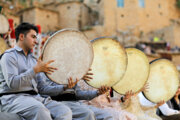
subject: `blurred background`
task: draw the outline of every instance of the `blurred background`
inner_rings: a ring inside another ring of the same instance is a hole
[[[9,31],[6,33],[1,33],[0,44],[0,55],[6,49],[15,46],[15,37],[14,30],[16,26],[23,22],[27,22],[31,23],[35,25],[39,28],[39,45],[35,46],[34,52],[37,57],[40,53],[40,49],[49,36],[55,32],[61,29],[68,28],[74,28],[78,29],[84,33],[90,40],[100,37],[104,37],[104,36],[113,38],[119,41],[126,47],[135,47],[145,52],[149,59],[152,60],[161,57],[167,58],[173,61],[179,69],[180,63],[180,0],[0,0],[0,8],[1,14],[5,16],[8,21],[9,25]],[[0,27],[5,25],[0,22]]]

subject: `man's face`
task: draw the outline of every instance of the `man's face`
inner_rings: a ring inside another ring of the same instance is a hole
[[[35,44],[37,44],[37,34],[35,30],[30,30],[24,37],[23,45],[28,49],[30,50],[34,48]]]

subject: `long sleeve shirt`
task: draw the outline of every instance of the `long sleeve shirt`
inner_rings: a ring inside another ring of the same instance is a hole
[[[62,94],[64,93],[71,92],[71,94],[74,94],[76,98],[76,100],[90,100],[98,96],[98,91],[96,90],[82,90],[80,86],[77,84],[76,86],[71,89],[69,89],[65,90]],[[57,83],[51,81],[48,79],[46,79],[46,83],[49,85],[57,86],[59,84],[55,84]]]
[[[35,58],[30,52],[26,55],[24,54],[23,49],[18,46],[15,46],[15,48],[12,48],[6,51],[2,57],[0,61],[0,94],[9,93],[16,93],[21,92],[32,91],[32,90],[38,93],[50,95],[57,95],[63,92],[63,85],[52,86],[48,86],[45,81],[45,79],[47,79],[45,75],[42,73],[35,74],[33,67],[35,66],[37,62]]]

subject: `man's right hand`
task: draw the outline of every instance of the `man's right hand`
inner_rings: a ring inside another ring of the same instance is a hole
[[[51,74],[52,73],[56,70],[58,69],[49,65],[53,62],[55,61],[53,60],[51,60],[47,62],[43,62],[42,59],[42,54],[37,61],[37,63],[35,67],[34,66],[34,71],[35,73],[44,72],[48,74]]]
[[[64,85],[64,90],[73,88],[79,81],[80,80],[76,78],[76,81],[74,83],[72,78],[71,76],[68,80],[68,85]]]

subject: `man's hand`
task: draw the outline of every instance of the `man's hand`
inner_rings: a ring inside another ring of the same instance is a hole
[[[179,96],[180,94],[180,87],[179,87],[175,95],[175,96]]]
[[[119,102],[124,102],[132,97],[134,94],[132,91],[132,90],[128,91],[127,91],[124,96],[120,98]]]
[[[94,74],[90,72],[92,69],[88,69],[90,70],[85,74],[87,75],[84,75],[82,79],[86,81],[89,81],[94,78],[90,77],[91,76]]]
[[[68,85],[66,85],[64,86],[64,90],[73,88],[79,81],[80,80],[76,78],[76,81],[74,83],[71,77],[68,79]]]
[[[143,91],[144,92],[148,92],[149,88],[149,84],[147,83],[146,83],[143,88],[142,88],[140,92]]]
[[[179,105],[180,103],[179,98],[180,97],[176,96],[174,98],[177,104]]]
[[[179,87],[176,93],[174,98],[175,100],[178,105],[180,104],[179,98],[180,92],[180,87]]]
[[[131,98],[134,94],[131,89],[130,91],[126,92],[124,96],[124,101],[126,101],[126,100]]]
[[[110,87],[105,86],[101,86],[98,90],[98,95],[101,95],[109,91],[110,89]]]
[[[165,103],[164,99],[163,101],[158,102],[156,106],[154,107],[157,108]]]
[[[56,70],[58,69],[50,66],[50,64],[55,61],[53,60],[51,60],[47,62],[43,62],[42,59],[42,55],[41,55],[38,60],[36,66],[34,67],[34,71],[35,73],[44,72],[48,74],[50,74],[54,72]]]

